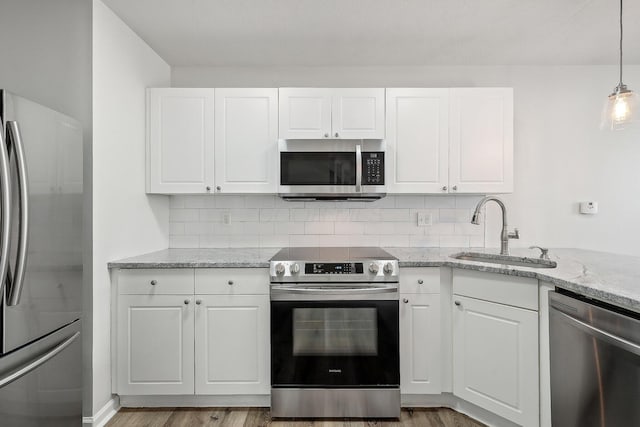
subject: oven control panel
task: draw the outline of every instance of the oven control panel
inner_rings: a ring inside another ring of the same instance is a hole
[[[305,274],[309,275],[313,274],[317,274],[321,275],[326,274],[363,274],[363,263],[359,262],[353,263],[305,263]]]

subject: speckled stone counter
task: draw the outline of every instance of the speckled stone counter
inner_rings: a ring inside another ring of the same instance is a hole
[[[138,256],[107,263],[109,268],[131,269],[174,268],[229,268],[233,267],[256,268],[268,268],[270,258],[280,249],[278,248],[225,248],[223,249],[167,249]]]
[[[550,249],[550,258],[559,264],[553,269],[540,269],[525,267],[516,267],[490,263],[458,260],[450,257],[455,253],[470,250],[450,248],[383,248],[399,260],[400,267],[439,267],[444,266],[525,277],[534,278],[574,292],[640,313],[640,257],[621,255],[577,249]],[[240,249],[168,249],[108,263],[109,268],[215,268],[233,267],[264,268],[268,267],[269,260],[280,248],[244,248]],[[512,255],[524,257],[537,257],[536,251],[525,249],[513,249]],[[495,249],[478,251],[476,252],[496,253]]]

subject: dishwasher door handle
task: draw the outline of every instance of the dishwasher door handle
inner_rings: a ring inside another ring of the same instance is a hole
[[[573,326],[589,334],[609,343],[634,354],[640,357],[640,345],[617,336],[611,333],[604,331],[565,313],[557,310],[552,310],[557,314],[567,321]]]

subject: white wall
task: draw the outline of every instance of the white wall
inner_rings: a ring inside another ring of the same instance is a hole
[[[601,109],[607,95],[617,83],[617,68],[612,66],[471,67],[301,67],[235,68],[173,67],[172,72],[172,85],[178,87],[233,87],[326,86],[401,87],[508,86],[514,88],[515,107],[515,193],[504,197],[509,209],[509,223],[520,228],[522,240],[511,243],[517,246],[537,244],[555,247],[574,247],[640,255],[640,246],[636,243],[640,235],[640,182],[637,165],[640,158],[640,134],[602,132],[598,130]],[[487,245],[498,246],[499,216],[495,207],[488,214]],[[600,202],[600,213],[594,217],[578,214],[577,203],[582,200],[591,200]],[[625,66],[625,81],[631,89],[640,90],[640,66]]]
[[[170,67],[128,27],[99,0],[93,0],[93,132],[94,138],[93,161],[93,393],[92,415],[111,399],[110,321],[110,280],[107,261],[168,247],[168,216],[169,202],[167,196],[146,196],[145,191],[145,87],[166,86],[170,84]]]

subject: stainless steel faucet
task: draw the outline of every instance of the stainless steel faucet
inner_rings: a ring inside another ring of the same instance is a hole
[[[472,224],[479,225],[481,221],[479,221],[481,210],[488,201],[495,201],[499,205],[502,210],[502,219],[501,244],[501,255],[509,255],[508,243],[509,239],[519,239],[519,233],[517,227],[513,232],[509,232],[507,228],[507,218],[506,207],[504,203],[500,198],[493,196],[487,196],[478,202],[478,203],[473,214],[471,222]]]

